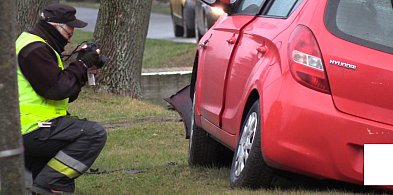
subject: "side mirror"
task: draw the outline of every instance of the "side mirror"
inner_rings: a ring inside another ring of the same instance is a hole
[[[228,14],[232,13],[231,12],[231,10],[232,6],[231,6],[233,2],[236,2],[236,0],[200,0],[210,6],[214,7],[215,6],[220,7]]]

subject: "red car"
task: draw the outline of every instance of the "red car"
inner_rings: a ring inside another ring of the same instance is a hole
[[[233,0],[203,0],[212,6],[223,6],[229,13],[220,17],[211,29],[200,40],[195,60],[191,88],[193,106],[189,147],[189,165],[213,166],[222,163],[230,153],[226,148],[234,151],[230,176],[230,182],[233,187],[269,187],[279,169],[320,178],[333,179],[363,185],[363,156],[364,144],[393,143],[393,9],[391,0]]]

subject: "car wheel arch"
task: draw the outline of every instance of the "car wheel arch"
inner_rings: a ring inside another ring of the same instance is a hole
[[[259,63],[254,66],[256,68],[251,71],[255,73],[252,77],[251,76],[248,80],[245,85],[248,90],[242,98],[242,99],[246,100],[246,102],[243,107],[241,119],[240,123],[238,127],[238,135],[242,134],[241,133],[241,126],[245,119],[248,111],[251,107],[255,101],[259,100],[260,104],[261,120],[261,122],[263,122],[262,117],[264,113],[262,107],[263,109],[263,96],[264,98],[263,90],[269,82],[270,81],[275,80],[275,78],[280,75],[275,74],[275,72],[271,72],[272,68],[278,68],[281,70],[281,66],[272,66],[267,63]],[[279,72],[281,76],[281,71],[279,71]]]
[[[196,82],[198,71],[199,56],[199,52],[197,51],[195,55],[193,66],[191,77],[190,86],[190,97],[193,101],[193,97],[195,90],[196,86]]]
[[[261,105],[261,102],[262,104],[259,93],[257,89],[253,89],[248,96],[247,100],[244,106],[242,114],[241,121],[240,125],[238,129],[238,135],[242,134],[241,133],[241,127],[247,115],[247,113],[254,103],[255,101],[259,100]]]

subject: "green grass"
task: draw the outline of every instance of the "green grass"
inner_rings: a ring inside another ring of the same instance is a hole
[[[101,154],[92,167],[101,170],[120,170],[109,174],[86,174],[77,179],[76,194],[152,194],[226,194],[230,195],[263,194],[286,194],[291,195],[314,194],[352,194],[334,188],[330,190],[320,190],[316,188],[306,189],[279,189],[265,190],[231,189],[229,185],[229,168],[190,168],[187,162],[188,140],[184,139],[184,127],[177,113],[162,107],[126,97],[101,93],[94,93],[90,90],[84,90],[77,101],[71,104],[70,113],[96,121],[104,125],[108,131],[108,141]],[[140,171],[136,174],[130,170]]]
[[[74,7],[92,8],[99,9],[100,4],[99,3],[89,2],[79,2],[71,1],[73,2],[68,2],[64,0],[59,1],[62,3],[65,3]]]
[[[69,43],[66,47],[66,51],[74,49],[76,46],[84,41],[92,41],[94,40],[92,32],[83,31],[78,29],[75,29],[72,38],[71,43]]]
[[[107,124],[116,123],[126,122],[131,120],[134,124],[142,121],[159,119],[162,120],[170,120],[177,117],[177,115],[175,112],[166,110],[159,106],[155,106],[151,105],[146,102],[141,101],[120,96],[116,96],[108,94],[102,93],[95,93],[90,90],[86,90],[80,94],[78,101],[74,105],[78,105],[72,109],[73,113],[79,116],[83,116],[91,119],[107,123]],[[80,105],[84,109],[78,109]],[[147,106],[150,109],[146,109]]]
[[[180,67],[188,66],[192,66],[195,54],[196,47],[194,43],[180,43],[166,40],[152,39],[147,39],[145,44],[145,48],[143,60],[143,69],[157,68]],[[73,50],[78,44],[84,41],[89,41],[93,40],[93,33],[79,30],[75,30],[72,42],[68,45],[66,49],[66,54]]]
[[[146,39],[145,49],[143,63],[143,68],[154,68],[171,67],[188,66],[192,66],[193,64],[196,48],[195,44],[191,43],[180,43],[171,41],[155,39]]]

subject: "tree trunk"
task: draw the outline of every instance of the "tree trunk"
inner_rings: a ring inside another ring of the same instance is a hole
[[[22,32],[30,29],[35,25],[39,18],[40,13],[46,5],[48,5],[52,3],[57,3],[60,1],[58,0],[17,0],[17,23],[18,21],[17,33],[18,35]]]
[[[99,84],[98,89],[113,93],[130,96],[134,98],[141,98],[141,79],[142,63],[144,47],[146,37],[149,23],[152,0],[120,0],[116,1],[106,0],[101,0],[101,3],[96,27],[94,37],[99,40],[98,45],[101,49],[103,54],[109,58],[108,62],[103,68],[97,80]]]
[[[0,194],[24,194],[24,165],[22,145],[22,141],[20,131],[19,110],[16,63],[15,44],[16,37],[15,31],[16,25],[16,2],[13,0],[1,0],[0,3],[0,54],[0,103],[1,107],[0,112],[0,170],[1,190]]]

